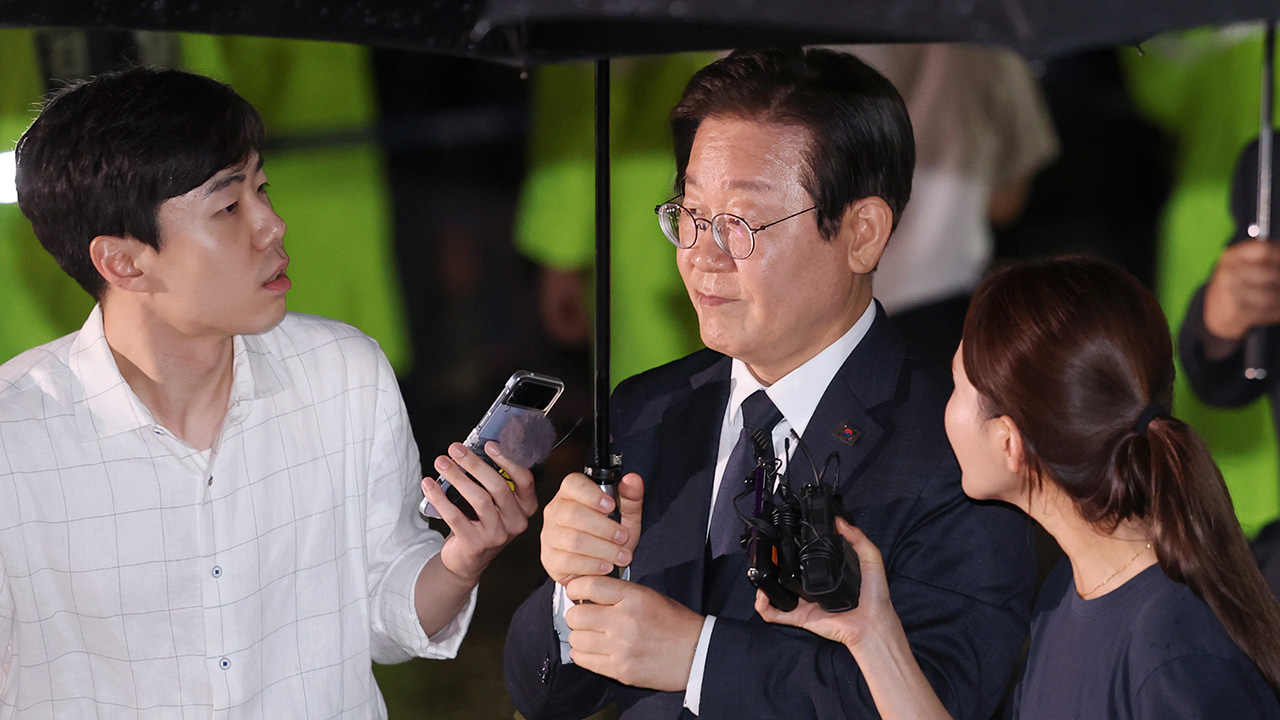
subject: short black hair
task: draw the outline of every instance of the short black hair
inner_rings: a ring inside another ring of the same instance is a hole
[[[51,94],[39,116],[19,140],[16,151],[18,202],[40,241],[67,274],[96,299],[101,300],[107,284],[90,259],[89,246],[98,235],[131,236],[156,249],[161,249],[157,220],[160,203],[200,186],[217,172],[240,163],[263,146],[264,123],[255,109],[227,85],[203,76],[174,70],[137,67],[75,83]]]
[[[910,196],[915,159],[915,141],[905,103],[890,81],[853,55],[825,49],[784,48],[736,51],[695,73],[670,117],[677,166],[676,192],[682,192],[693,142],[700,123],[708,117],[728,117],[804,128],[810,136],[801,181],[817,206],[818,227],[825,238],[836,235],[845,210],[857,200],[874,196],[882,198],[892,211],[894,228]]]

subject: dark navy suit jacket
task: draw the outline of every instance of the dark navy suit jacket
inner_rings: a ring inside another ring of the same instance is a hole
[[[874,323],[827,388],[801,440],[819,465],[832,453],[839,455],[839,481],[847,513],[883,553],[893,601],[918,661],[943,702],[956,718],[990,718],[1002,697],[1027,634],[1035,571],[1033,540],[1028,518],[1009,506],[971,502],[962,493],[958,468],[945,436],[943,418],[950,387],[945,378],[908,352],[880,308]],[[731,359],[710,351],[699,352],[621,383],[613,396],[615,451],[622,453],[624,470],[639,473],[646,483],[641,532],[630,577],[703,614],[704,547],[719,432],[729,393]],[[703,718],[844,718],[877,717],[868,689],[847,648],[801,630],[764,623],[753,610],[754,590],[745,576],[746,560],[743,552],[737,569],[721,577],[728,598],[717,619],[708,650],[699,714]],[[670,718],[690,716],[682,707],[684,695],[629,687],[570,665],[561,665],[552,620],[552,582],[546,581],[518,610],[509,629],[504,661],[507,686],[518,709],[529,719],[585,716],[615,700],[626,718]],[[845,426],[856,431],[850,443]]]

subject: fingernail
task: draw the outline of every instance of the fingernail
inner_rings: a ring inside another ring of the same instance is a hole
[[[614,539],[615,542],[620,544],[625,542],[627,538],[627,534],[625,530],[620,528],[619,530],[615,532]]]
[[[452,443],[448,449],[448,453],[455,458],[461,458],[465,456],[465,448],[459,443]]]
[[[626,551],[619,551],[616,558],[615,565],[620,567],[624,567],[628,564],[627,559],[627,555]]]
[[[443,457],[437,457],[434,462],[434,466],[437,470],[442,472],[448,469],[451,464],[449,460]]]
[[[491,457],[501,457],[502,455],[500,447],[496,442],[490,441],[486,443],[484,450]]]
[[[615,566],[611,564],[602,562],[599,567],[602,572],[607,573],[612,571]]]
[[[603,510],[607,512],[612,510],[612,500],[607,496],[602,496],[598,506]]]

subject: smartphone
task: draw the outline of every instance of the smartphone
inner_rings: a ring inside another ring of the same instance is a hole
[[[488,410],[462,443],[506,477],[505,473],[484,452],[484,445],[490,441],[498,441],[503,427],[513,418],[521,414],[532,413],[546,414],[563,392],[564,384],[559,378],[521,370],[512,374]],[[457,490],[446,480],[439,478],[439,482],[447,497],[470,519],[476,519],[475,512]],[[439,514],[424,497],[419,508],[423,516],[439,518]]]

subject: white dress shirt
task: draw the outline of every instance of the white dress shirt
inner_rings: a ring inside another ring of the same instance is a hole
[[[416,512],[421,477],[419,459],[393,372],[375,342],[352,327],[332,320],[292,314],[264,335],[234,337],[233,382],[226,419],[212,451],[198,452],[158,424],[122,378],[104,337],[101,310],[96,307],[80,331],[28,352],[0,367],[0,718],[173,717],[261,718],[386,716],[370,663],[454,655],[470,621],[475,595],[449,626],[427,639],[413,604],[416,577],[443,542]]]
[[[818,404],[838,371],[868,331],[876,315],[874,300],[847,332],[812,358],[770,386],[766,386],[753,376],[745,363],[737,358],[731,360],[730,395],[722,421],[710,508],[715,508],[715,499],[732,450],[740,435],[743,424],[741,409],[742,402],[757,390],[763,389],[784,417],[774,427],[772,435],[776,457],[787,463],[785,439],[794,431],[797,437],[802,436]],[[707,615],[698,641],[685,694],[684,706],[696,715],[699,709],[706,654],[716,617]],[[560,639],[560,655],[562,664],[570,664],[568,636],[569,629],[564,620],[564,613],[571,604],[562,585],[557,585],[553,594],[553,622]],[[709,513],[707,533],[711,529]]]

